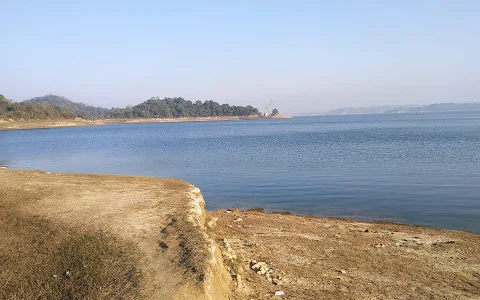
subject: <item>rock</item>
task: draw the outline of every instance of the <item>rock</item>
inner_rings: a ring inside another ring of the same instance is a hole
[[[285,295],[284,291],[275,291],[274,295],[277,296],[281,296]]]
[[[234,211],[230,210],[226,210],[226,213],[232,213]]]
[[[340,238],[340,235],[337,235],[336,233],[335,237]]]
[[[366,229],[364,232],[368,233],[369,231],[369,229]]]
[[[241,217],[237,217],[237,218],[232,221],[234,222],[241,222],[243,219]]]
[[[342,269],[339,269],[338,272],[342,274],[346,274],[347,273],[346,270]]]
[[[378,244],[375,244],[374,247],[377,248],[382,248],[386,246],[382,243]]]
[[[235,253],[231,247],[230,243],[229,243],[228,239],[224,238],[223,241],[226,249],[227,250],[223,252],[224,256],[225,256],[230,260],[235,260],[237,257]]]
[[[207,223],[207,226],[212,229],[215,227],[218,220],[218,218],[217,217],[213,217],[215,218],[211,218]]]
[[[280,278],[273,278],[272,281],[272,283],[276,285],[280,285],[281,283],[281,282]]]
[[[230,228],[234,227],[232,225],[228,225],[229,229]]]
[[[264,262],[257,262],[257,263],[252,265],[251,268],[252,270],[256,271],[257,274],[264,275],[269,271],[268,265]]]

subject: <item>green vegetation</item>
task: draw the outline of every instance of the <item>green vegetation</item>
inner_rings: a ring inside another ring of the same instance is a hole
[[[46,103],[41,103],[37,104],[25,102],[19,103],[14,102],[7,99],[2,95],[0,93],[0,119],[28,120],[47,119],[73,119],[75,116],[74,111],[70,109],[62,109],[57,106],[53,106]]]
[[[84,103],[80,103],[74,102],[70,100],[65,97],[56,95],[49,94],[44,96],[32,98],[32,99],[21,102],[23,103],[42,104],[46,104],[57,107],[62,111],[67,111],[73,112],[75,116],[85,119],[90,119],[103,118],[109,115],[110,110],[105,108],[92,106]]]
[[[79,103],[71,101],[64,97],[52,94],[35,98],[18,103],[7,100],[2,96],[0,103],[0,119],[23,119],[27,120],[36,119],[58,119],[79,117],[85,119],[126,118],[173,118],[196,117],[231,116],[256,116],[260,114],[258,110],[251,106],[233,106],[226,104],[222,104],[209,100],[204,102],[200,101],[193,102],[180,97],[159,99],[159,97],[154,97],[137,105],[124,108],[114,108],[110,109],[91,106],[84,103]]]
[[[170,118],[193,117],[229,116],[243,116],[258,115],[259,111],[255,108],[251,106],[244,107],[240,106],[231,106],[227,104],[220,104],[211,100],[202,102],[198,101],[194,102],[186,100],[180,97],[172,98],[167,98],[161,99],[157,97],[154,97],[140,104],[122,109],[114,108],[111,112],[111,117],[116,118]]]
[[[274,108],[272,112],[272,115],[278,115],[279,113],[278,109],[276,108]]]

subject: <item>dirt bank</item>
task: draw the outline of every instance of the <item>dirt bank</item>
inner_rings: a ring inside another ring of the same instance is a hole
[[[101,126],[111,124],[130,124],[153,123],[165,123],[188,122],[228,121],[245,120],[274,119],[287,119],[292,117],[281,115],[275,115],[275,116],[267,118],[255,116],[234,116],[212,117],[202,117],[180,118],[149,118],[127,119],[107,119],[89,120],[78,118],[70,120],[0,120],[0,130],[30,129],[70,127],[91,126]]]
[[[261,299],[280,298],[273,293],[283,291],[285,299],[480,299],[480,236],[468,233],[387,223],[355,222],[357,221],[252,212],[234,212],[218,211],[208,213],[210,218],[218,219],[217,224],[210,233],[222,248],[226,265],[232,274],[239,274],[243,283],[232,282],[232,290],[236,291],[232,299]]]
[[[182,180],[106,175],[61,174],[36,171],[17,171],[0,168],[0,175],[0,270],[0,299],[54,298],[77,299],[137,299],[227,299],[229,277],[222,265],[221,256],[215,244],[205,233],[203,199],[198,189]]]

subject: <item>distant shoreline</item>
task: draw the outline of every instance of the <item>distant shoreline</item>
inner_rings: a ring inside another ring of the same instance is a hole
[[[276,115],[272,117],[246,116],[226,116],[204,117],[169,118],[143,118],[121,119],[102,119],[90,120],[79,118],[74,119],[54,120],[0,120],[0,130],[15,130],[38,129],[60,128],[69,127],[98,126],[102,126],[112,124],[133,124],[156,123],[196,122],[223,121],[254,120],[271,119],[288,119],[293,118],[290,116]]]

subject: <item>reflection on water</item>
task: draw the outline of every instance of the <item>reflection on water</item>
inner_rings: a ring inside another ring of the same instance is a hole
[[[233,207],[245,208],[262,206],[270,210],[281,210],[310,215],[389,220],[432,226],[464,230],[480,233],[480,126],[479,113],[452,113],[442,114],[301,117],[288,120],[264,120],[254,121],[112,125],[101,127],[65,128],[42,130],[0,131],[0,164],[13,168],[39,169],[50,171],[143,175],[181,178],[200,187],[210,209]]]

